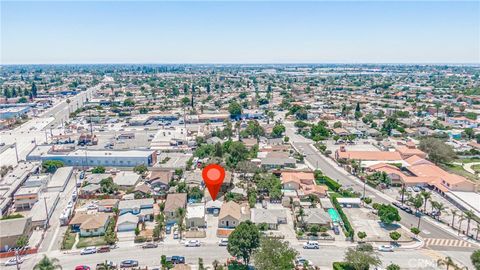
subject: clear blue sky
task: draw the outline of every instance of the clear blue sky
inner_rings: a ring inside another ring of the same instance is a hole
[[[111,2],[107,1],[91,2],[1,2],[1,64],[26,63],[339,63],[480,63],[480,5],[478,1],[464,2],[452,1],[434,2],[430,1],[416,2],[355,2],[232,2],[228,1],[218,2]]]

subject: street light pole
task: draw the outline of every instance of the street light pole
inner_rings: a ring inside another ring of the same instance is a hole
[[[45,226],[44,230],[46,231],[49,225],[49,217],[47,203],[47,199],[48,198],[44,197],[44,203],[46,215],[46,219]]]
[[[18,165],[19,162],[18,152],[17,145],[17,141],[15,138],[14,149],[15,147],[16,161]]]

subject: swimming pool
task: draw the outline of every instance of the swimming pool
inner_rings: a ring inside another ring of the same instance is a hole
[[[338,213],[335,209],[331,208],[328,209],[328,214],[329,214],[331,219],[335,224],[335,222],[337,223],[341,223],[341,219]]]

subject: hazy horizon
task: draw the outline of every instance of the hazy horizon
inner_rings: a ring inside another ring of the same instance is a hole
[[[31,2],[3,1],[1,12],[1,64],[206,64],[420,64],[480,64],[480,2],[390,2],[289,2],[283,1],[247,2],[182,2],[47,2],[35,1]]]

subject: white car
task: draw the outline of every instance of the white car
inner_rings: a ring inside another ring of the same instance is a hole
[[[220,246],[227,246],[228,244],[228,239],[221,239],[218,244]]]
[[[6,266],[13,266],[18,264],[22,264],[23,263],[23,259],[21,258],[20,257],[17,262],[17,259],[18,258],[12,258],[8,260],[3,264]]]
[[[97,252],[97,251],[96,247],[87,247],[83,249],[80,254],[83,255],[93,254]]]
[[[199,240],[190,240],[185,242],[185,247],[199,247],[201,245]]]
[[[319,249],[320,246],[318,242],[316,241],[306,241],[308,242],[304,243],[303,248],[306,249]]]
[[[309,260],[306,259],[302,257],[297,257],[295,261],[295,265],[298,266],[304,266],[305,264],[309,266],[313,266],[313,263]]]
[[[381,245],[378,249],[379,251],[386,252],[392,252],[394,251],[392,246],[388,245]]]

